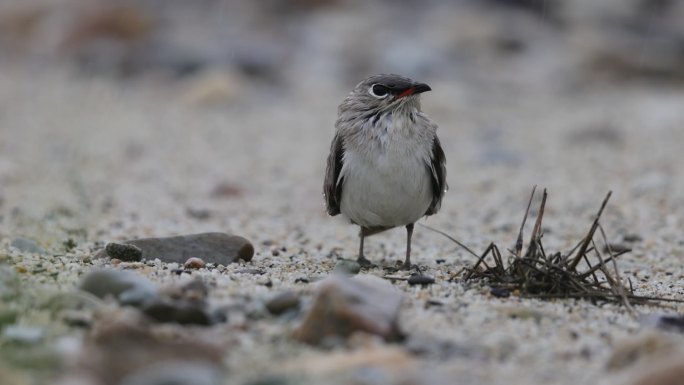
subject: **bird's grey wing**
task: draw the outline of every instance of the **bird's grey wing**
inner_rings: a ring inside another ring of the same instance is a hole
[[[333,216],[340,213],[340,205],[342,189],[342,178],[340,178],[340,174],[343,164],[344,150],[342,138],[337,133],[332,141],[329,155],[327,160],[326,173],[324,181],[323,191],[328,214]]]
[[[433,195],[432,201],[425,215],[431,215],[436,213],[440,208],[443,195],[448,187],[446,181],[446,162],[445,155],[440,142],[437,136],[434,137],[432,148],[432,156],[428,168],[431,174]]]

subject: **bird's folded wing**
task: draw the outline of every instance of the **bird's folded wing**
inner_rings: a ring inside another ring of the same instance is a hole
[[[329,155],[327,161],[326,171],[323,189],[327,212],[331,215],[336,215],[340,213],[340,204],[342,189],[342,178],[340,178],[340,173],[343,165],[344,149],[342,139],[337,133],[332,142]]]
[[[431,160],[428,168],[431,173],[432,181],[433,199],[425,215],[431,215],[436,213],[440,208],[443,195],[448,187],[446,181],[446,161],[444,152],[437,136],[435,136],[433,143]]]

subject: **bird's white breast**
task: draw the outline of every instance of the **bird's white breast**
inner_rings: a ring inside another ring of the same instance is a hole
[[[363,141],[357,141],[352,145],[345,148],[343,167],[340,174],[343,182],[340,208],[342,213],[355,223],[367,227],[381,226],[392,227],[413,223],[424,215],[432,200],[431,176],[427,167],[431,157],[431,141],[422,132],[418,133],[409,118],[393,119],[382,116],[384,120],[372,127],[365,127],[368,131]]]

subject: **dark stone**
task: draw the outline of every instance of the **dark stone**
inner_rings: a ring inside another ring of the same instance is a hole
[[[643,238],[638,234],[625,234],[623,237],[623,241],[626,242],[639,242],[643,241]]]
[[[416,274],[412,274],[408,279],[408,284],[411,285],[426,285],[433,284],[435,281],[434,277],[428,275]]]
[[[490,292],[492,296],[500,298],[505,298],[509,297],[511,293],[509,289],[495,286],[490,288]]]
[[[142,250],[134,245],[129,244],[109,243],[105,246],[105,253],[111,258],[115,258],[125,262],[137,262],[142,260]]]
[[[300,304],[300,299],[296,293],[290,291],[286,291],[275,296],[267,302],[265,306],[270,313],[275,315],[279,315],[289,310],[298,308]]]
[[[142,257],[148,260],[152,260],[157,258],[163,262],[174,262],[182,264],[192,257],[200,258],[206,262],[227,265],[239,260],[250,261],[254,254],[254,248],[248,240],[239,236],[216,232],[158,238],[147,238],[128,241],[123,243],[135,246],[142,250]],[[102,252],[96,257],[103,257]]]
[[[166,298],[157,298],[157,299],[145,305],[142,309],[146,315],[158,322],[165,323],[177,323],[183,325],[203,325],[207,326],[215,323],[213,315],[204,303],[198,303],[185,300],[173,300]]]
[[[628,245],[620,243],[609,243],[611,244],[605,246],[603,251],[605,252],[620,253],[626,253],[632,251],[632,248]]]
[[[247,268],[245,269],[241,269],[237,271],[237,273],[244,274],[262,275],[265,274],[265,271],[261,269]]]
[[[211,211],[210,211],[206,209],[199,209],[187,208],[186,211],[187,215],[192,218],[200,220],[206,220],[210,218],[211,216]]]
[[[222,321],[220,314],[211,310],[207,302],[207,298],[209,293],[209,289],[201,279],[197,279],[188,283],[168,288],[157,298],[145,304],[142,308],[143,313],[158,322],[167,323],[177,323],[183,325],[202,325],[206,326]]]

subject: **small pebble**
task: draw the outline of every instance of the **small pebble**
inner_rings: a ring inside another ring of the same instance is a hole
[[[107,255],[111,258],[115,258],[125,262],[137,262],[142,260],[142,256],[143,254],[141,249],[135,246],[130,244],[108,243],[105,247],[105,251]]]
[[[184,267],[187,269],[200,269],[205,267],[205,263],[202,259],[195,257],[191,257],[184,263]]]
[[[237,271],[237,273],[246,274],[261,275],[265,274],[265,271],[260,269],[247,268],[245,269],[241,269]]]
[[[639,242],[643,241],[643,237],[637,234],[625,234],[623,237],[623,241],[626,242]]]

